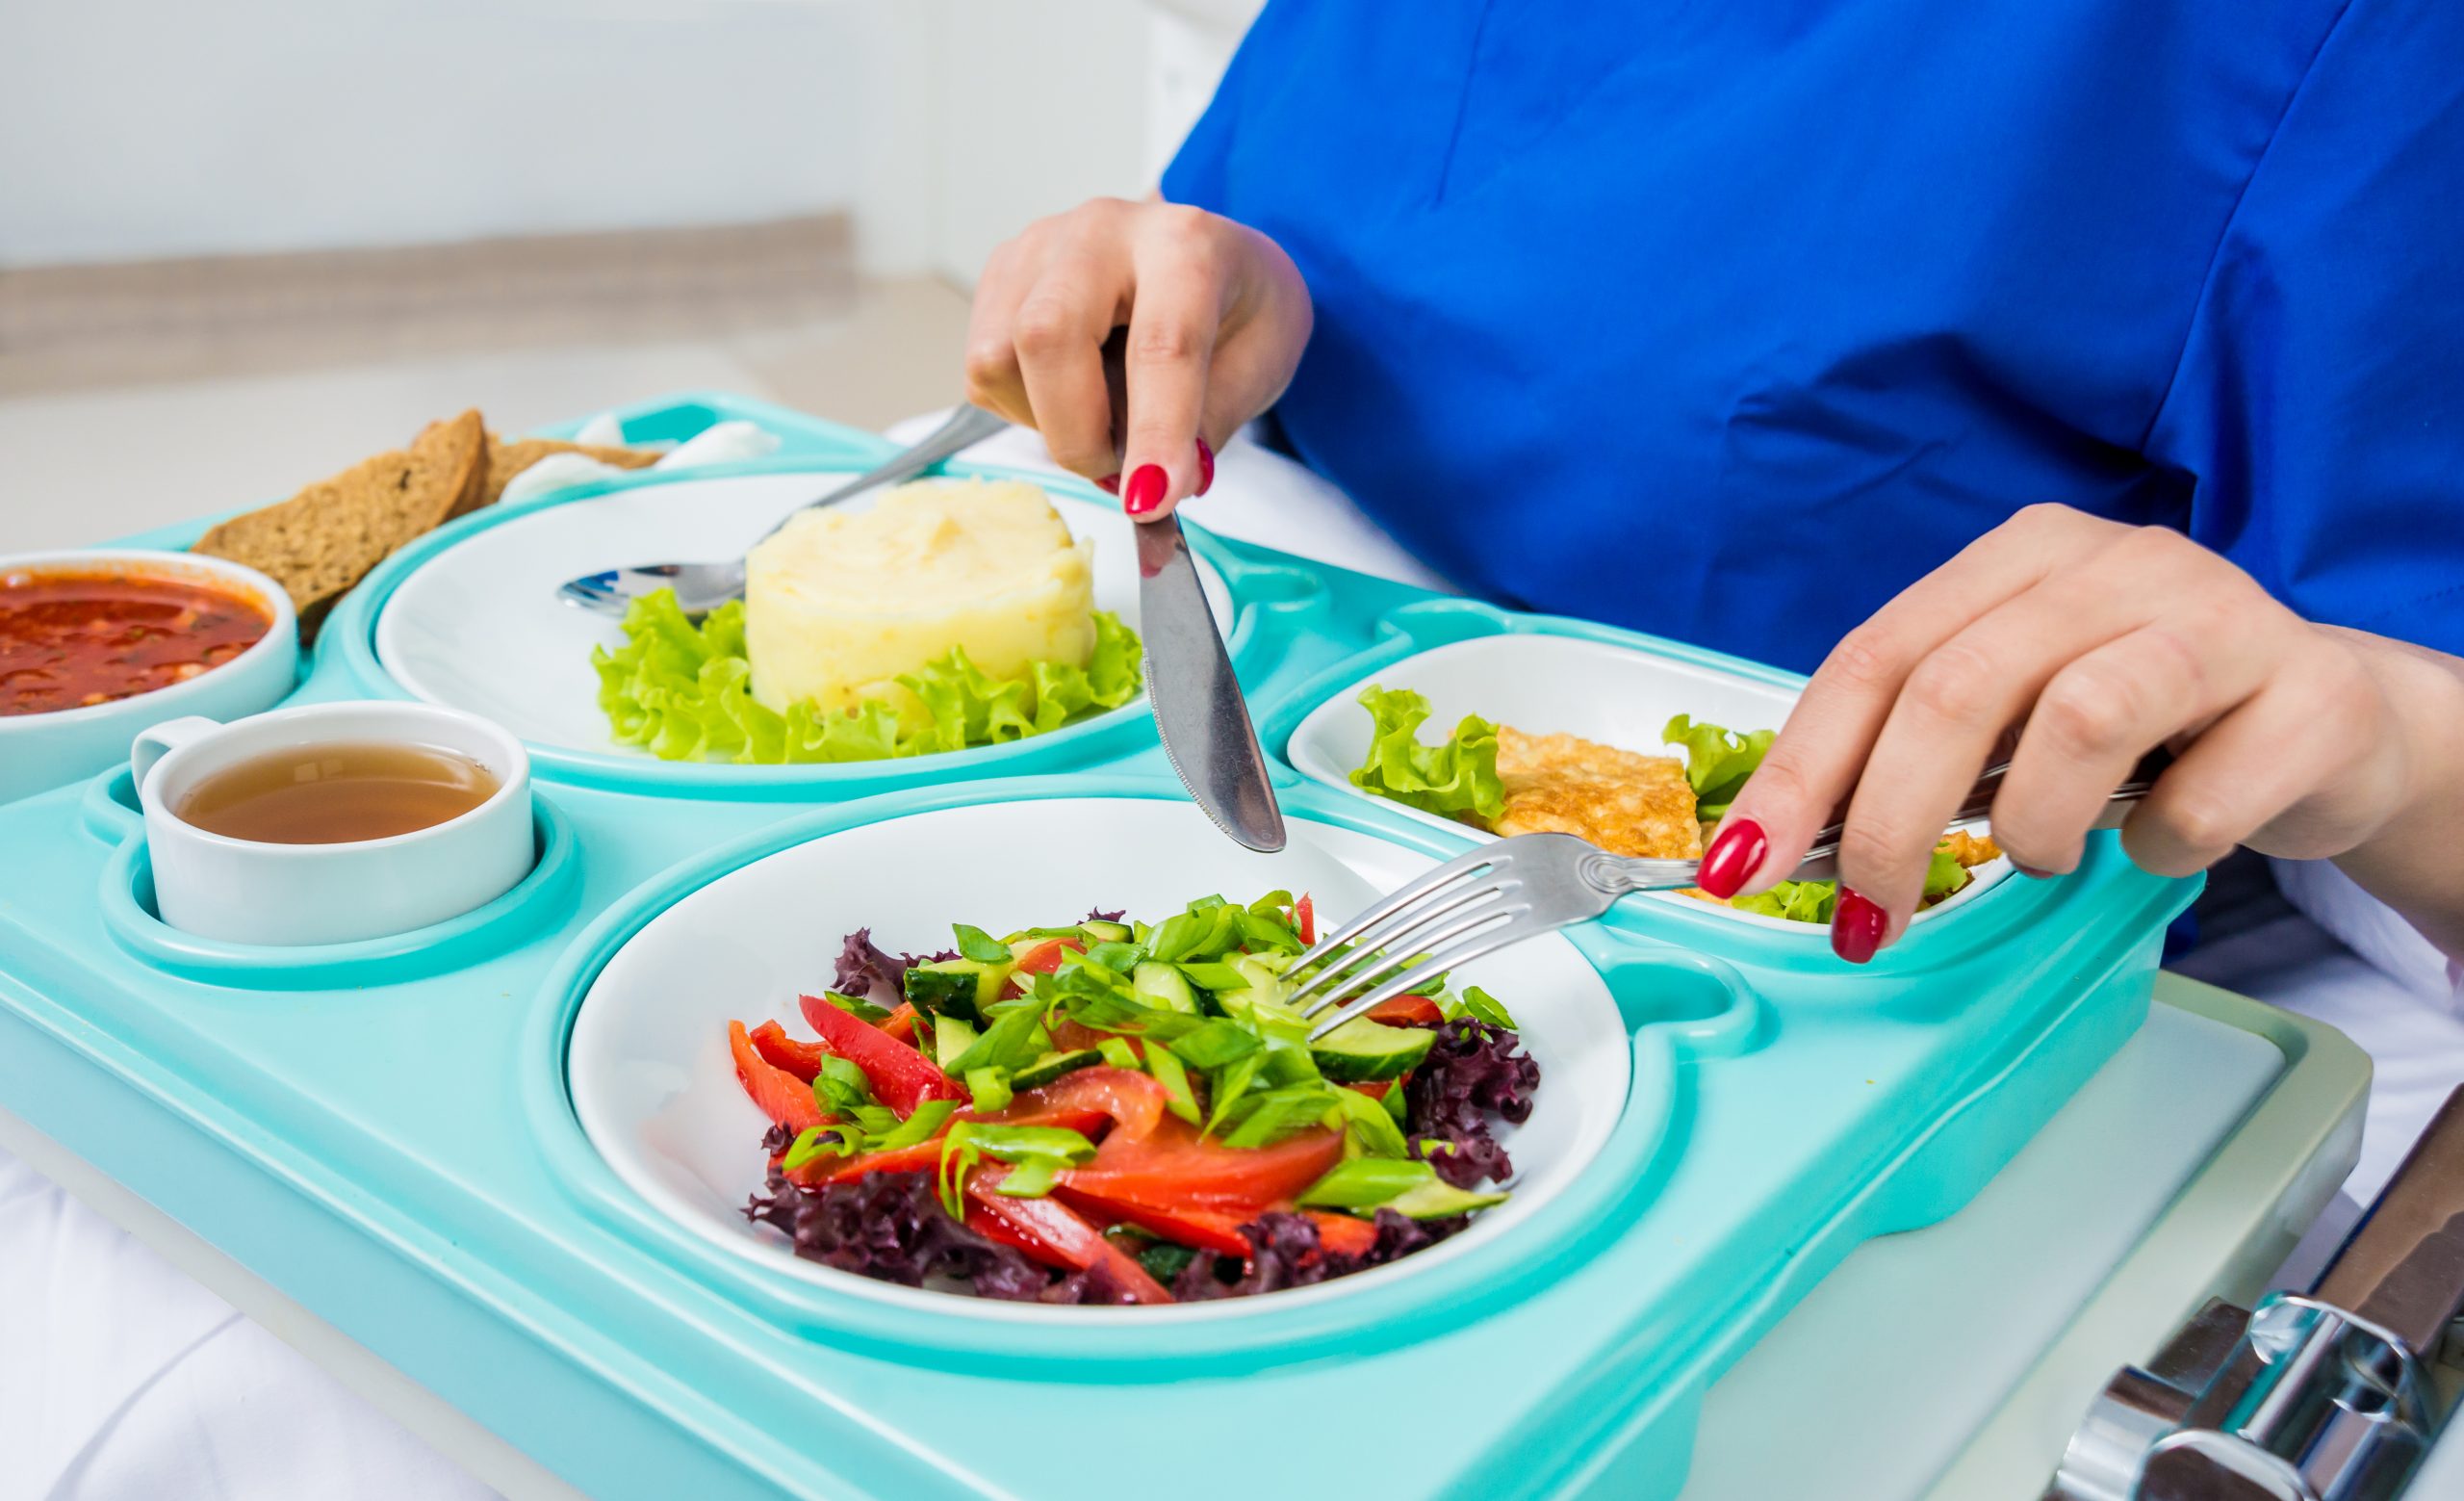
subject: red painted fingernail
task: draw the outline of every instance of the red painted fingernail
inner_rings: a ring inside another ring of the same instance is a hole
[[[1838,890],[1831,930],[1832,946],[1838,957],[1852,964],[1864,964],[1872,958],[1880,946],[1887,927],[1887,916],[1882,908],[1843,884]]]
[[[1203,496],[1211,487],[1216,468],[1216,457],[1214,452],[1203,437],[1196,439],[1196,449],[1198,471],[1198,481],[1194,492],[1194,496]]]
[[[1153,511],[1161,505],[1168,484],[1168,475],[1160,465],[1149,464],[1141,467],[1130,475],[1121,492],[1125,512],[1132,516],[1142,516]]]
[[[1122,478],[1117,474],[1110,476],[1096,479],[1092,481],[1097,487],[1112,495],[1118,496]]]
[[[1759,867],[1768,851],[1768,839],[1759,824],[1750,819],[1735,819],[1722,829],[1705,854],[1698,872],[1698,887],[1723,900],[1734,895]]]

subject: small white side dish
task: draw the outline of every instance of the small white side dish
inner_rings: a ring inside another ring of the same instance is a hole
[[[530,868],[535,856],[528,759],[521,744],[491,723],[455,712],[396,701],[312,704],[225,723],[189,717],[151,727],[137,738],[130,758],[142,812],[158,914],[167,924],[196,936],[237,943],[283,946],[354,942],[410,931],[473,911],[513,888]],[[500,785],[485,802],[448,821],[396,837],[344,843],[286,844],[241,841],[193,827],[171,811],[203,777],[260,754],[291,747],[351,742],[411,743],[455,752],[484,767]]]
[[[625,638],[616,621],[564,605],[555,592],[565,579],[629,561],[659,558],[717,558],[740,552],[792,509],[853,477],[853,472],[809,472],[676,480],[549,506],[469,535],[411,573],[383,606],[374,632],[378,660],[397,684],[421,700],[481,714],[531,744],[614,756],[646,757],[648,752],[611,741],[590,660],[593,646],[619,647]],[[1117,511],[1055,494],[1052,502],[1075,535],[1094,541],[1094,604],[1136,629],[1140,623],[1133,525]],[[1231,629],[1231,599],[1219,577],[1201,560],[1198,568],[1219,628]],[[876,494],[846,502],[850,511],[870,508]],[[1115,712],[1144,712],[1135,703]]]
[[[1277,888],[1313,893],[1323,921],[1338,921],[1434,863],[1384,841],[1303,819],[1290,824],[1291,844],[1278,855],[1251,854],[1222,838],[1192,804],[1155,799],[1092,797],[979,805],[897,817],[822,837],[747,865],[684,896],[638,931],[601,970],[578,1011],[566,1058],[571,1095],[584,1132],[625,1184],[695,1235],[786,1277],[844,1294],[1010,1322],[1223,1319],[1411,1273],[1490,1240],[1561,1190],[1599,1151],[1624,1107],[1632,1063],[1622,1021],[1602,978],[1562,937],[1535,941],[1458,971],[1506,1003],[1543,1074],[1530,1120],[1501,1132],[1518,1169],[1513,1199],[1438,1247],[1352,1279],[1252,1299],[1131,1310],[1024,1306],[897,1286],[800,1260],[776,1231],[748,1224],[740,1209],[764,1181],[763,1117],[737,1084],[727,1041],[727,1022],[779,1020],[797,1037],[808,1036],[796,997],[830,985],[842,936],[861,926],[892,951],[928,951],[948,945],[954,920],[995,931],[1077,920],[1098,906],[1152,921],[1207,893],[1246,900]]]
[[[188,714],[229,720],[270,708],[292,692],[297,678],[298,635],[292,603],[283,588],[259,571],[222,559],[179,552],[140,549],[91,549],[0,556],[0,577],[17,573],[122,574],[194,582],[254,601],[271,619],[268,633],[237,657],[184,682],[111,702],[43,713],[0,715],[0,802],[7,802],[101,771],[127,757],[133,737],[150,725]]]
[[[1321,783],[1473,840],[1495,838],[1459,822],[1364,792],[1348,780],[1368,753],[1372,721],[1357,696],[1370,685],[1419,691],[1430,701],[1431,716],[1421,732],[1424,741],[1447,736],[1466,713],[1538,735],[1561,733],[1644,754],[1682,755],[1660,738],[1668,720],[1681,713],[1741,733],[1782,726],[1795,702],[1794,690],[1607,643],[1539,634],[1510,634],[1473,638],[1418,653],[1343,687],[1311,712],[1293,732],[1287,755],[1296,768]],[[1671,892],[1637,898],[1717,912],[1733,920],[1819,941],[1828,933],[1823,926],[1735,911]],[[1976,867],[1966,888],[1914,919],[1923,922],[1964,905],[2010,873],[2006,859]]]

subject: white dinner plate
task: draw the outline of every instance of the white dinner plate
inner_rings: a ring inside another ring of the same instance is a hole
[[[1291,735],[1287,753],[1295,768],[1322,784],[1469,839],[1495,838],[1462,823],[1362,791],[1348,778],[1368,755],[1372,719],[1357,696],[1369,686],[1420,691],[1432,708],[1420,738],[1431,743],[1450,734],[1464,715],[1473,714],[1535,735],[1562,733],[1646,755],[1682,755],[1659,737],[1669,720],[1681,713],[1741,733],[1781,727],[1798,698],[1793,689],[1635,649],[1554,634],[1519,633],[1479,637],[1444,645],[1405,658],[1337,691],[1306,716]],[[1654,893],[1642,899],[1720,912],[1734,920],[1783,933],[1827,941],[1828,927],[1719,907],[1675,893]],[[2007,858],[1975,867],[1970,882],[1947,899],[1914,916],[1913,921],[1932,921],[1967,904],[2011,873]]]
[[[765,1119],[736,1083],[726,1024],[779,1020],[796,1036],[809,1036],[797,997],[830,984],[843,934],[864,925],[891,951],[928,951],[948,945],[953,920],[995,931],[1076,921],[1097,906],[1153,921],[1205,893],[1245,901],[1277,888],[1313,893],[1323,921],[1340,921],[1434,863],[1381,840],[1309,821],[1294,821],[1286,850],[1266,856],[1234,846],[1189,803],[1141,798],[1080,798],[979,805],[910,815],[828,835],[747,865],[694,892],[653,919],[611,958],[582,999],[566,1059],[572,1098],[586,1135],[626,1184],[697,1235],[790,1277],[846,1293],[947,1311],[955,1305],[991,1319],[1221,1318],[1412,1272],[1485,1243],[1564,1188],[1605,1141],[1624,1105],[1632,1066],[1620,1017],[1599,975],[1561,936],[1534,940],[1457,971],[1496,995],[1512,1012],[1542,1074],[1530,1119],[1500,1132],[1517,1170],[1513,1198],[1458,1235],[1397,1263],[1312,1288],[1161,1309],[1065,1308],[959,1297],[864,1279],[794,1257],[783,1234],[746,1222],[740,1208],[763,1185]]]
[[[398,586],[381,610],[374,633],[378,660],[396,684],[422,700],[480,714],[534,745],[645,758],[647,751],[615,744],[597,702],[598,678],[589,661],[593,646],[619,647],[625,638],[615,620],[562,604],[556,587],[570,578],[624,564],[716,558],[739,554],[791,510],[850,478],[840,472],[797,473],[681,479],[555,505],[474,533],[420,566]],[[1094,603],[1135,629],[1141,624],[1132,524],[1116,510],[1055,494],[1052,502],[1074,534],[1094,541]],[[1230,627],[1231,599],[1220,578],[1201,558],[1197,566],[1219,630]],[[852,511],[870,507],[875,495],[845,503]],[[1111,712],[1143,713],[1141,701]]]

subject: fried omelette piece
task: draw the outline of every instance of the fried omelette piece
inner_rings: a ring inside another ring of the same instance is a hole
[[[1946,832],[1938,847],[1949,850],[1964,868],[1972,868],[2000,857],[1999,848],[1990,838],[1961,829]]]
[[[1695,796],[1681,760],[1643,755],[1560,734],[1533,737],[1507,726],[1499,727],[1497,766],[1504,792],[1503,812],[1490,826],[1500,836],[1548,831],[1574,834],[1616,855],[1683,859],[1700,855],[1702,849]]]

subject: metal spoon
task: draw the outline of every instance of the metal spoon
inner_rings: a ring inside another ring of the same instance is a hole
[[[558,595],[568,605],[620,617],[633,599],[660,588],[674,588],[680,608],[687,615],[699,616],[743,595],[747,579],[742,556],[728,561],[644,564],[576,577],[560,585]],[[1006,420],[969,404],[962,404],[943,425],[913,446],[842,486],[790,512],[763,539],[784,527],[796,513],[836,504],[870,490],[910,479],[1009,426]]]

